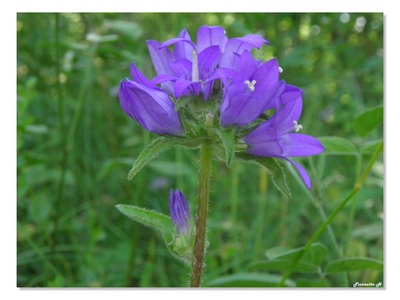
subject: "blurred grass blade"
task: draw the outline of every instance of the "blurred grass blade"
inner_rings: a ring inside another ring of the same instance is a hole
[[[291,260],[277,259],[276,260],[270,261],[265,261],[257,262],[251,265],[250,268],[255,270],[264,271],[280,271],[284,272],[288,269],[290,268],[293,263]],[[319,266],[311,263],[301,261],[297,264],[293,270],[293,273],[312,273],[317,274],[319,269]]]
[[[258,157],[250,155],[246,153],[236,153],[236,156],[240,159],[245,161],[249,163],[255,164],[264,168],[270,173],[273,182],[279,191],[283,193],[287,197],[291,198],[291,193],[286,181],[286,177],[282,168],[280,164],[278,164],[274,158],[264,157]]]
[[[105,20],[104,22],[105,26],[116,32],[117,32],[122,35],[123,35],[132,40],[136,40],[140,38],[143,34],[143,29],[140,24],[134,22],[122,20]]]
[[[259,273],[238,273],[232,275],[224,276],[220,277],[208,282],[205,286],[214,287],[274,287],[281,281],[281,276],[273,274]],[[291,280],[287,279],[285,282],[285,286],[290,287],[296,287],[295,283]]]
[[[301,247],[294,249],[290,249],[278,246],[267,250],[265,255],[270,259],[268,260],[283,259],[293,262],[297,257],[300,252],[304,250],[305,247]],[[327,247],[323,244],[318,242],[311,245],[308,251],[302,258],[302,260],[309,262],[316,265],[320,265],[323,260],[324,260],[326,256],[328,251]]]
[[[252,270],[253,269],[265,271],[282,271],[284,272],[290,268],[300,252],[305,248],[303,247],[292,249],[286,247],[278,246],[267,250],[266,253],[268,260],[260,261],[251,265]],[[326,257],[328,251],[325,245],[318,243],[314,243],[309,250],[301,259],[296,265],[292,272],[301,273],[317,273],[323,261]]]
[[[100,170],[97,175],[97,180],[101,180],[105,178],[108,174],[110,174],[113,169],[119,166],[127,166],[131,165],[131,160],[130,158],[122,157],[114,157],[116,158],[111,158],[106,160],[103,164]]]
[[[364,154],[373,154],[382,142],[382,140],[376,140],[374,141],[367,141],[363,146],[361,149],[361,153]]]
[[[366,137],[371,131],[380,125],[383,124],[383,115],[384,113],[383,106],[378,106],[376,107],[366,111],[357,117],[354,122],[354,129],[357,134],[362,137]]]
[[[329,136],[331,137],[318,137],[318,140],[322,143],[325,148],[325,151],[321,154],[332,155],[356,155],[358,151],[357,150],[357,149],[351,141],[341,137],[333,136]]]
[[[362,258],[346,258],[337,260],[332,262],[327,265],[325,272],[328,273],[346,272],[351,271],[375,270],[382,271],[383,269],[383,262],[370,258],[360,257]]]

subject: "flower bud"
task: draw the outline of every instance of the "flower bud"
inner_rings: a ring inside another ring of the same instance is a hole
[[[170,190],[169,205],[171,218],[173,222],[176,227],[179,234],[187,234],[189,230],[189,221],[190,217],[189,208],[186,198],[180,190],[173,191],[172,189]]]

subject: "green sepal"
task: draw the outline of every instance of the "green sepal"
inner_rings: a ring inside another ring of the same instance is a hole
[[[115,206],[120,212],[129,218],[147,227],[149,227],[161,233],[163,239],[167,248],[172,255],[178,259],[189,265],[191,264],[194,239],[192,238],[193,234],[183,235],[179,235],[176,231],[175,227],[170,217],[168,216],[154,211],[139,207],[130,205],[119,204]]]
[[[214,130],[221,141],[224,148],[225,156],[225,162],[227,167],[230,167],[235,157],[235,145],[234,130],[232,129],[228,129],[221,128]]]
[[[246,153],[240,152],[241,153],[236,153],[236,157],[240,159],[249,163],[255,164],[264,168],[270,173],[273,182],[279,191],[283,193],[287,197],[291,198],[291,193],[286,181],[286,177],[282,167],[278,164],[274,158],[253,156]]]

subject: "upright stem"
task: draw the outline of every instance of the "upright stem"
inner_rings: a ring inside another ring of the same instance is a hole
[[[191,287],[199,287],[201,282],[201,278],[204,262],[205,247],[206,227],[206,223],[208,210],[209,192],[212,162],[212,146],[206,143],[201,146],[200,160],[199,183],[199,196],[198,213],[196,223],[196,233],[194,251],[194,256],[192,264],[191,283]]]

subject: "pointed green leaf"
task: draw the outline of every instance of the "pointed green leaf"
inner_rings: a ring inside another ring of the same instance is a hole
[[[356,155],[358,151],[357,150],[357,149],[352,142],[344,138],[335,136],[331,136],[329,137],[318,137],[318,140],[322,143],[325,148],[325,151],[321,154],[332,155]]]
[[[208,139],[206,138],[197,138],[171,137],[161,137],[154,140],[142,151],[134,162],[132,167],[128,175],[128,180],[130,180],[147,164],[153,159],[163,152],[173,147],[178,146],[183,146],[189,148],[197,148]]]
[[[236,157],[245,161],[249,163],[255,164],[264,168],[270,173],[273,182],[279,191],[283,193],[287,197],[291,198],[291,193],[286,181],[286,177],[282,168],[280,164],[278,164],[274,158],[253,156],[246,153],[240,152],[242,153],[236,153]]]
[[[173,147],[174,145],[171,141],[170,139],[162,137],[156,139],[145,148],[139,155],[133,164],[132,168],[128,174],[128,180],[131,180],[147,163],[156,157],[162,152],[167,150]]]
[[[235,274],[224,276],[217,278],[206,283],[206,286],[213,287],[274,287],[278,285],[282,277],[278,275],[273,274],[261,273],[239,273]],[[287,279],[285,282],[285,286],[291,287],[295,287],[295,283],[291,280]]]
[[[234,153],[235,148],[234,141],[234,133],[233,129],[231,129],[219,128],[216,132],[218,136],[221,140],[224,147],[225,153],[225,162],[228,168],[229,167],[230,167],[235,155],[235,151]]]
[[[167,248],[173,256],[189,265],[191,264],[191,257],[186,253],[183,255],[176,250],[182,250],[177,248],[174,234],[176,233],[174,225],[170,217],[166,215],[140,207],[121,204],[115,206],[121,213],[125,215],[129,218],[147,227],[149,227],[161,233]],[[178,244],[183,241],[178,241],[177,240]]]
[[[383,263],[375,259],[362,257],[360,258],[346,258],[337,260],[332,262],[327,265],[325,272],[328,273],[346,272],[351,271],[374,270],[383,271]]]
[[[145,226],[152,228],[160,232],[163,236],[166,242],[170,243],[172,240],[172,233],[174,230],[174,226],[170,217],[166,215],[153,211],[143,208],[135,206],[120,204],[116,205],[116,207],[120,212],[128,217],[133,220],[140,223]]]
[[[357,134],[362,137],[366,137],[371,131],[382,124],[383,124],[383,115],[384,113],[383,106],[379,106],[374,108],[373,108],[364,112],[355,119],[354,124],[354,129]]]

